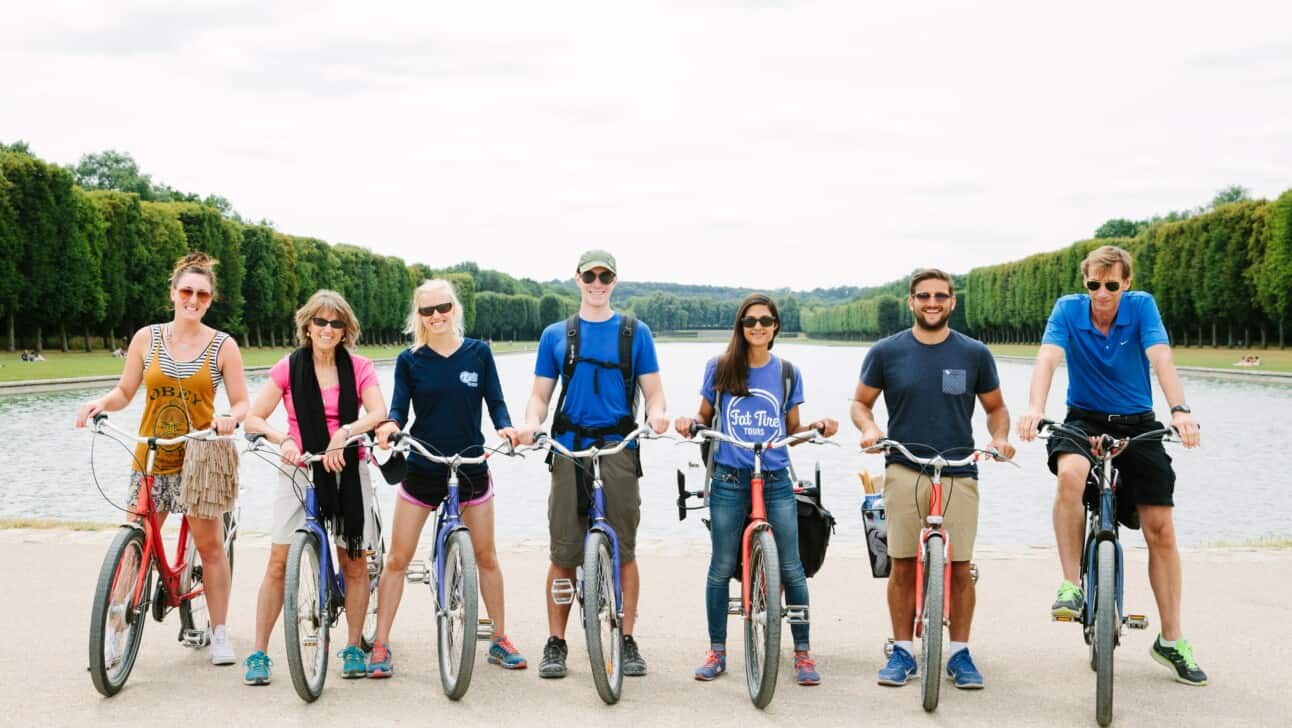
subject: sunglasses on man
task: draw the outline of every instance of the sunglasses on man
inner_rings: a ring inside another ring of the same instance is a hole
[[[418,309],[419,314],[423,316],[429,316],[437,312],[443,314],[447,314],[453,309],[453,304],[451,301],[440,304],[420,307]]]
[[[595,280],[599,280],[604,285],[608,285],[614,281],[616,276],[612,271],[604,270],[599,274],[589,270],[582,273],[580,277],[585,284],[592,284]]]
[[[212,291],[200,289],[195,289],[191,287],[184,287],[177,290],[182,299],[186,300],[192,298],[196,295],[198,302],[204,304],[209,302],[212,298]]]
[[[944,302],[952,298],[952,294],[941,292],[934,293],[926,292],[918,292],[911,295],[916,299],[923,302],[928,301],[932,299],[938,302]]]
[[[1086,281],[1086,288],[1092,292],[1098,291],[1102,285],[1108,292],[1117,292],[1121,287],[1121,282],[1115,280],[1102,282],[1095,280]]]
[[[312,317],[311,320],[312,324],[321,328],[330,327],[336,330],[342,330],[346,328],[346,323],[344,320],[336,319],[328,319],[320,317]]]
[[[776,323],[777,318],[767,315],[757,317],[747,316],[740,319],[741,325],[745,328],[752,328],[756,325],[760,325],[766,328],[770,328]]]

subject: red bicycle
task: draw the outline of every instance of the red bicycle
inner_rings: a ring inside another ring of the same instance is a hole
[[[942,492],[941,475],[943,468],[964,466],[986,458],[1010,463],[998,451],[991,449],[974,449],[964,458],[949,461],[939,453],[930,458],[916,456],[900,442],[884,439],[864,451],[874,453],[896,450],[917,466],[932,467],[930,501],[925,526],[921,529],[919,557],[916,564],[915,589],[915,615],[914,634],[922,641],[918,662],[923,708],[930,713],[937,708],[941,676],[943,627],[950,622],[950,606],[947,597],[950,591],[951,571],[946,565],[952,560],[952,546],[949,533],[943,529]]]
[[[202,576],[202,565],[186,516],[182,516],[173,568],[167,557],[153,505],[153,465],[157,449],[200,439],[231,439],[235,436],[218,436],[209,428],[173,438],[140,437],[107,423],[107,415],[100,413],[93,418],[92,432],[147,444],[148,454],[134,512],[136,520],[122,525],[105,556],[96,585],[91,618],[89,645],[90,673],[96,689],[105,696],[113,696],[123,687],[133,668],[148,611],[160,623],[171,609],[179,608],[181,622],[178,640],[187,647],[200,648],[210,643],[210,628]],[[236,512],[224,516],[225,548],[232,568],[232,548],[237,529]],[[154,566],[159,578],[155,592],[151,586]]]
[[[738,603],[733,599],[728,613],[741,615],[744,619],[745,665],[748,691],[754,706],[764,709],[773,699],[778,674],[782,617],[790,624],[806,624],[810,621],[808,605],[782,605],[780,559],[771,524],[766,517],[762,461],[765,451],[798,443],[835,444],[815,430],[799,433],[777,441],[762,443],[749,443],[696,423],[692,430],[694,436],[720,441],[751,451],[753,455],[753,471],[751,479],[751,506],[741,544],[741,570],[742,594]],[[678,518],[685,518],[687,498],[705,498],[705,491],[693,492],[685,490],[683,478],[679,477]]]

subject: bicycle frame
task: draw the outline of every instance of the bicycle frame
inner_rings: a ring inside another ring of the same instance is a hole
[[[772,530],[772,526],[766,517],[766,509],[764,497],[764,478],[762,472],[762,454],[765,448],[761,443],[752,447],[754,468],[751,483],[751,508],[742,537],[741,551],[742,571],[742,614],[745,620],[752,619],[751,596],[750,549],[754,535],[761,530]]]
[[[1112,464],[1113,456],[1106,451],[1092,470],[1092,475],[1097,469],[1101,473],[1095,476],[1098,483],[1099,511],[1097,521],[1088,504],[1086,543],[1082,564],[1082,572],[1085,603],[1083,611],[1083,626],[1088,629],[1093,626],[1095,617],[1096,577],[1095,570],[1089,567],[1094,564],[1099,543],[1103,541],[1110,541],[1114,544],[1115,603],[1116,607],[1115,624],[1122,624],[1124,611],[1123,604],[1123,552],[1118,535],[1118,527],[1115,515],[1115,486],[1117,479],[1117,471]],[[1104,434],[1101,444],[1106,448],[1111,448],[1116,439]]]
[[[927,525],[920,530],[920,547],[916,564],[915,587],[915,636],[922,637],[924,598],[924,575],[928,538],[935,533],[942,537],[944,548],[944,563],[950,564],[952,557],[952,546],[949,532],[943,529],[941,465],[935,465],[934,474],[931,480],[931,487],[929,512],[925,519]],[[946,568],[943,572],[943,594],[950,595],[952,568]],[[950,599],[943,599],[943,623],[950,622]]]
[[[450,467],[450,475],[447,485],[447,495],[437,515],[436,522],[436,537],[433,547],[433,558],[435,565],[435,588],[437,607],[442,608],[447,602],[444,579],[445,563],[445,547],[452,534],[458,531],[470,531],[460,516],[460,492],[458,470],[458,465],[454,462]]]
[[[585,551],[592,534],[597,532],[604,533],[610,542],[612,561],[612,572],[616,615],[621,621],[623,616],[620,550],[618,538],[606,515],[606,503],[600,469],[600,456],[592,457],[593,469],[593,492],[588,511],[589,526],[587,535],[585,535]]]
[[[317,518],[317,505],[315,489],[311,481],[305,489],[305,504],[306,519],[305,523],[297,532],[309,532],[319,539],[319,583],[327,586],[319,590],[318,598],[320,614],[327,614],[330,620],[335,620],[337,612],[332,606],[343,604],[345,599],[345,582],[333,562],[333,545],[326,530]],[[336,602],[331,599],[334,593],[340,598]]]
[[[168,558],[153,504],[153,489],[155,478],[152,472],[155,453],[158,447],[157,438],[148,438],[149,450],[144,474],[136,499],[136,504],[144,504],[142,509],[136,512],[139,521],[129,523],[130,527],[142,529],[144,536],[144,552],[137,576],[135,590],[131,597],[130,604],[141,604],[142,591],[146,586],[148,572],[155,562],[158,575],[164,585],[168,606],[172,608],[204,593],[204,583],[186,593],[180,594],[180,581],[189,555],[187,551],[189,528],[187,515],[182,513],[174,568]]]

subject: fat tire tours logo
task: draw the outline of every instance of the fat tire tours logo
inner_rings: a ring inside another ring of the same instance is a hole
[[[782,421],[780,415],[781,403],[775,395],[764,389],[750,388],[750,396],[737,396],[728,400],[723,414],[728,434],[740,441],[749,443],[776,440],[783,438]],[[740,412],[739,405],[749,399],[764,401],[768,409],[753,409]],[[745,437],[757,438],[753,440],[746,440]]]
[[[465,385],[472,388],[477,388],[478,384],[479,376],[477,372],[465,371],[465,370],[459,373],[459,380]]]

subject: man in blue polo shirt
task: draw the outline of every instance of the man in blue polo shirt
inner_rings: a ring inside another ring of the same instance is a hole
[[[1161,428],[1153,412],[1150,364],[1171,410],[1171,425],[1179,431],[1185,447],[1196,447],[1200,440],[1199,429],[1186,402],[1162,320],[1152,295],[1128,289],[1133,275],[1130,253],[1112,245],[1093,250],[1082,263],[1082,275],[1089,294],[1073,294],[1059,298],[1048,321],[1031,381],[1029,411],[1019,419],[1018,433],[1025,442],[1034,439],[1044,412],[1055,369],[1066,355],[1069,380],[1066,423],[1093,436],[1105,433],[1121,438]],[[1118,519],[1130,526],[1141,525],[1149,552],[1149,577],[1163,625],[1151,649],[1152,658],[1172,670],[1178,683],[1201,686],[1207,682],[1181,629],[1182,570],[1172,518],[1175,475],[1161,441],[1147,440],[1136,443],[1114,459],[1123,481],[1118,493]],[[1059,477],[1052,519],[1064,578],[1051,612],[1056,617],[1080,618],[1084,597],[1078,583],[1084,532],[1083,495],[1092,462],[1089,443],[1054,437],[1047,442],[1049,468]]]

